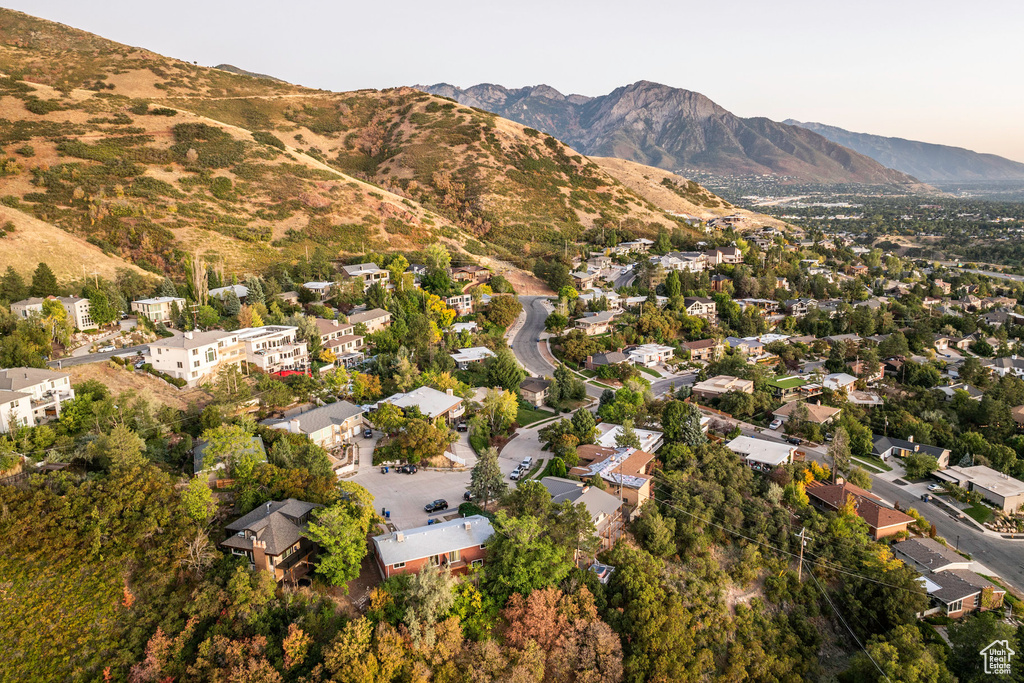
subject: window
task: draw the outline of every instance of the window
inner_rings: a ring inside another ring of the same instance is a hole
[[[485,544],[482,544],[478,547],[482,550],[486,549],[486,548]]]
[[[429,558],[429,562],[431,566],[439,566],[440,562],[439,555],[431,555]]]
[[[947,613],[953,613],[961,611],[963,606],[963,599],[950,603],[947,607]]]
[[[393,569],[399,569],[404,568],[406,563],[404,562],[400,562],[393,565],[392,566]]]
[[[193,362],[193,367],[199,368],[201,362],[198,360],[197,360]]]
[[[474,559],[476,560],[472,560],[471,565],[473,568],[477,568],[482,566],[483,564],[483,560],[481,559]]]
[[[232,548],[232,554],[235,555],[247,556],[248,552],[244,550],[236,548]]]
[[[198,355],[198,349],[192,349],[192,355]]]
[[[179,369],[183,368],[183,363],[179,361],[178,363],[177,361],[177,366]]]
[[[448,553],[448,560],[453,563],[461,560],[461,550],[454,550]]]
[[[207,350],[206,355],[206,360],[211,363],[216,361],[216,350],[212,347]]]

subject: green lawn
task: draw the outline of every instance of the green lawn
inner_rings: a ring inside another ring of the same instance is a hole
[[[873,467],[886,472],[892,471],[892,467],[877,457],[872,455],[867,455],[863,456],[857,456],[857,459],[863,461]]]
[[[976,504],[964,510],[965,513],[980,523],[984,524],[992,515],[991,509],[981,504]]]
[[[516,422],[522,427],[526,427],[540,421],[558,416],[557,414],[547,410],[539,409],[527,404],[520,403],[518,408]]]
[[[877,474],[881,473],[883,470],[873,464],[870,464],[869,460],[858,458],[853,458],[853,464],[859,466],[864,469],[872,473]]]
[[[659,378],[662,376],[657,372],[649,368],[642,366],[636,366],[638,370],[649,375]]]
[[[586,377],[591,378],[597,378],[597,374],[594,370],[589,370],[583,369],[585,370],[579,370],[578,372]]]

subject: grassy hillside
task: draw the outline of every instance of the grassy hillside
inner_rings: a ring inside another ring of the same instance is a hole
[[[530,256],[554,252],[592,226],[615,225],[647,237],[679,223],[653,195],[621,182],[600,166],[549,136],[491,114],[411,89],[333,93],[188,64],[9,10],[0,10],[0,71],[9,76],[0,81],[0,172],[4,179],[0,203],[75,234],[107,252],[154,271],[166,271],[195,249],[220,255],[228,272],[262,267],[321,247],[334,258],[373,250],[416,249],[438,239],[527,268]]]

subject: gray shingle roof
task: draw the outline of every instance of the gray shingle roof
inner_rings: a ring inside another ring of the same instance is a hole
[[[385,316],[390,316],[389,312],[379,308],[375,308],[364,312],[354,314],[349,316],[349,323],[354,325],[360,323],[366,323]]]
[[[364,412],[362,408],[346,401],[337,401],[288,418],[264,420],[261,424],[272,426],[285,425],[294,420],[298,421],[301,432],[305,434],[311,434],[332,425],[341,425],[347,420]]]
[[[62,373],[44,369],[32,368],[11,368],[0,371],[0,390],[15,391],[33,387],[44,382],[57,380],[69,377],[69,373]]]
[[[951,549],[930,538],[911,538],[892,545],[893,549],[914,561],[921,566],[933,572],[938,572],[949,565],[967,563],[966,559]]]
[[[266,544],[265,552],[269,555],[279,555],[285,550],[299,541],[306,524],[299,521],[311,511],[324,506],[290,498],[283,501],[272,501],[258,507],[226,527],[228,531],[236,532],[247,531]],[[252,539],[238,536],[232,536],[221,543],[225,546],[252,550]]]
[[[878,456],[894,447],[899,449],[923,453],[939,458],[947,449],[940,447],[890,437],[875,435],[873,443],[873,453]]]
[[[951,570],[929,574],[927,578],[941,588],[931,593],[933,597],[947,604],[967,598],[980,592],[985,586],[973,585],[982,582],[992,585],[981,577],[967,570]],[[963,574],[972,575],[977,578],[971,581],[965,580]]]
[[[522,390],[538,393],[550,387],[552,381],[539,378],[529,377],[521,381],[520,386]]]

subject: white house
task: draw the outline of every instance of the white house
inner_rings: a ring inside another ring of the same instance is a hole
[[[303,284],[302,287],[313,293],[322,301],[328,299],[331,295],[335,283],[328,281],[311,281]]]
[[[791,463],[796,448],[789,444],[746,436],[739,436],[726,444],[727,448],[741,456],[746,464],[756,470],[769,471],[780,465]]]
[[[622,429],[621,425],[606,423],[597,424],[598,433],[595,441],[596,445],[607,448],[617,448],[616,439],[621,433]],[[649,453],[654,453],[663,443],[663,433],[658,431],[641,429],[633,429],[640,442],[640,450]]]
[[[290,417],[266,420],[261,423],[272,428],[305,435],[316,444],[328,450],[334,449],[352,441],[359,436],[363,423],[362,417],[365,412],[362,408],[346,401],[337,401]]]
[[[21,426],[34,426],[60,416],[62,403],[75,398],[75,392],[71,386],[69,374],[34,368],[13,368],[0,371],[0,434]]]
[[[650,343],[638,346],[626,352],[627,357],[635,364],[650,367],[666,361],[674,357],[674,349],[668,346]]]
[[[834,391],[848,391],[856,383],[857,378],[846,373],[832,373],[823,377],[822,386],[827,389]]]
[[[455,396],[450,388],[445,393],[427,386],[423,386],[409,392],[403,393],[397,393],[383,400],[382,402],[390,403],[400,408],[406,409],[415,407],[426,417],[432,420],[438,417],[443,417],[446,421],[450,422],[464,414],[465,410],[461,398]]]
[[[244,285],[236,284],[212,289],[208,293],[211,298],[215,298],[223,300],[228,294],[229,292],[233,292],[240,301],[244,301],[248,295],[248,288]]]
[[[360,281],[365,291],[374,284],[380,284],[386,288],[391,274],[388,270],[380,268],[375,263],[361,263],[341,267],[344,280],[352,279]]]
[[[143,299],[132,302],[130,306],[132,311],[140,315],[144,315],[149,320],[154,323],[166,323],[171,322],[171,315],[175,304],[179,311],[183,309],[185,304],[185,299],[178,297],[153,297],[155,298]]]
[[[177,379],[184,379],[189,387],[193,387],[205,382],[214,380],[221,368],[227,365],[239,365],[246,357],[245,345],[239,338],[239,333],[219,330],[202,332],[186,331],[180,336],[157,340],[149,345],[149,353],[147,360],[152,364],[154,369]]]
[[[496,355],[493,351],[485,347],[472,347],[457,350],[455,353],[450,354],[455,361],[457,366],[460,370],[466,370],[470,363],[481,362]]]
[[[245,346],[245,357],[247,362],[255,365],[268,374],[287,370],[305,370],[310,366],[306,341],[297,340],[297,327],[278,325],[260,327],[237,330],[237,337]]]

